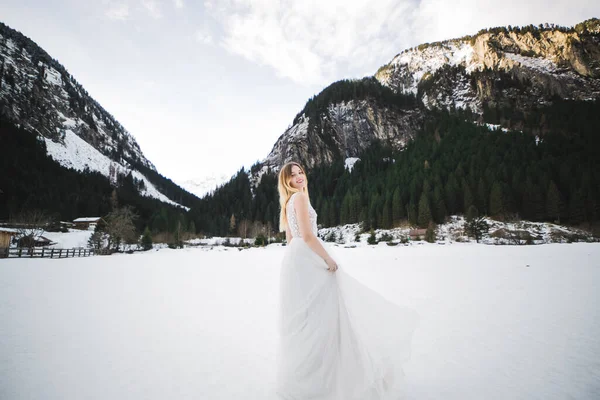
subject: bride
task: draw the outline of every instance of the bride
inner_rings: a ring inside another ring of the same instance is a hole
[[[409,360],[411,336],[420,319],[415,312],[396,305],[354,279],[340,268],[324,247],[325,243],[317,235],[317,214],[310,203],[305,171],[298,163],[289,162],[280,169],[278,187],[281,208],[280,219],[280,231],[285,230],[288,245],[282,260],[278,314],[278,330],[276,391],[280,398],[287,400],[364,400],[399,399],[401,395],[403,373],[401,365]]]

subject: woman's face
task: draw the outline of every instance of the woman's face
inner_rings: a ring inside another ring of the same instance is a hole
[[[306,181],[304,172],[296,165],[292,165],[290,185],[295,188],[299,190],[303,190],[301,189],[306,186]]]

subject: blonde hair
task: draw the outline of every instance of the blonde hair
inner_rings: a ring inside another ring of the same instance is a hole
[[[292,175],[292,166],[298,166],[305,176],[304,179],[306,183],[304,186],[302,191],[308,195],[308,182],[304,168],[298,162],[291,161],[282,166],[279,173],[278,183],[278,187],[280,207],[279,230],[280,232],[284,232],[287,227],[287,215],[286,206],[291,196],[295,193],[301,191],[289,185]]]

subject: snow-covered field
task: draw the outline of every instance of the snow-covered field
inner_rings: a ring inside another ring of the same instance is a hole
[[[0,399],[247,399],[276,400],[273,390],[279,267],[285,248],[275,243],[267,247],[244,249],[205,246],[185,249],[67,259],[9,259],[0,261]],[[546,244],[534,246],[494,246],[471,243],[433,244],[388,246],[381,242],[378,246],[329,247],[343,269],[397,303],[414,308],[420,314],[420,324],[415,332],[411,361],[405,366],[407,399],[479,399],[600,399],[600,243]]]

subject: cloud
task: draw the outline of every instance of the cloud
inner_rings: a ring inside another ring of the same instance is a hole
[[[449,2],[445,0],[357,0],[350,2],[346,0],[205,0],[204,11],[215,20],[223,32],[223,36],[216,41],[229,52],[273,69],[278,76],[288,78],[298,83],[323,84],[346,77],[359,77],[365,70],[375,74],[378,67],[386,63],[402,50],[426,42],[449,39],[475,33],[483,28],[496,26],[538,24],[544,22],[552,22],[562,25],[571,25],[598,14],[600,7],[586,0],[574,0],[570,2],[533,0],[529,2],[518,0],[507,0],[500,7],[497,1],[485,0],[460,0]]]
[[[500,5],[494,1],[462,0],[450,2],[443,0],[422,0],[414,13],[413,24],[416,39],[419,43],[437,41],[477,33],[480,29],[501,26],[522,26],[532,24],[537,26],[541,23],[553,23],[564,26],[572,26],[586,19],[596,16],[600,13],[600,3],[583,0],[562,1],[532,0],[527,1],[517,0],[506,0]]]
[[[174,2],[175,7],[178,9],[182,9],[184,7],[184,3],[183,0],[173,0]]]
[[[211,34],[205,29],[200,29],[195,32],[194,37],[197,41],[203,44],[210,45],[214,44],[213,43],[213,38]]]
[[[142,0],[142,4],[145,9],[152,18],[157,19],[161,19],[162,15],[160,8],[157,2],[153,0]]]
[[[111,20],[124,20],[128,19],[129,15],[129,8],[128,4],[122,3],[112,3],[104,14]]]
[[[351,74],[375,67],[380,60],[390,58],[396,53],[398,48],[406,44],[409,33],[410,1],[381,0],[376,2],[369,0],[358,0],[350,3],[346,0],[330,0],[326,2],[315,0],[294,1],[290,0],[224,0],[217,2],[205,2],[205,10],[213,16],[222,27],[224,34],[220,44],[230,52],[244,57],[258,64],[272,67],[279,76],[288,78],[298,83],[321,84],[340,77],[340,73]]]

